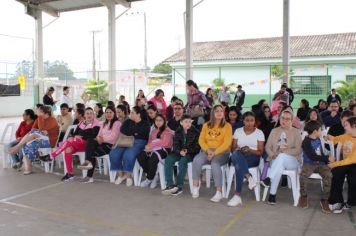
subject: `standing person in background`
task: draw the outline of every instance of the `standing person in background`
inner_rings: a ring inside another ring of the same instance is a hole
[[[245,92],[246,91],[242,90],[242,86],[240,85],[237,86],[237,91],[235,95],[233,103],[234,103],[236,102],[236,106],[239,111],[241,111],[244,103],[245,97]]]
[[[166,116],[167,120],[169,120],[173,118],[174,109],[173,111],[173,109],[175,105],[177,100],[179,100],[178,97],[174,96],[171,99],[171,104],[167,107],[166,112]]]
[[[70,87],[66,86],[64,86],[63,89],[63,93],[60,100],[60,105],[61,105],[65,103],[67,104],[69,108],[69,112],[71,112],[73,107],[73,104],[71,99],[68,94],[69,94],[70,90]]]
[[[285,85],[287,87],[286,90],[289,94],[289,105],[291,105],[294,99],[294,94],[293,90],[289,87],[288,87],[287,83],[283,83],[283,85]]]
[[[163,115],[166,116],[166,113],[167,105],[164,99],[164,91],[161,89],[157,89],[155,92],[155,96],[149,100],[154,104],[157,109],[158,112]]]
[[[214,90],[213,92],[212,88],[208,88],[205,95],[207,100],[208,100],[210,107],[213,107],[214,103]]]
[[[125,101],[125,96],[124,95],[120,95],[119,98],[119,104],[123,104]]]
[[[73,119],[71,113],[69,112],[69,108],[67,104],[66,103],[62,103],[60,107],[60,110],[61,114],[57,116],[57,121],[60,127],[60,135],[58,139],[58,143],[62,141],[69,126],[73,124]]]
[[[187,111],[188,113],[192,113],[195,107],[206,108],[206,107],[210,107],[210,105],[206,97],[203,92],[200,91],[197,85],[194,81],[190,80],[189,79],[186,83],[187,93],[187,105],[186,103]]]
[[[146,98],[144,93],[142,89],[138,90],[138,96],[137,94],[136,99],[140,99],[141,101],[141,105],[145,106],[147,102],[147,98]]]
[[[20,124],[15,134],[16,139],[12,141],[6,145],[6,149],[8,149],[18,144],[27,133],[31,130],[34,123],[37,118],[37,115],[35,115],[34,111],[30,109],[26,109],[23,114],[23,120]],[[22,163],[23,153],[21,149],[18,153],[11,154],[11,156],[13,163],[12,168],[17,169],[21,168]]]
[[[222,91],[221,90],[218,96],[218,99],[219,103],[224,102],[227,104],[231,103],[230,102],[230,98],[229,89],[226,85]]]
[[[280,89],[279,92],[276,93],[273,98],[273,101],[278,101],[283,102],[288,105],[289,105],[289,93],[287,91],[287,86],[284,84],[282,84]]]
[[[299,121],[304,121],[307,115],[310,110],[309,103],[306,99],[302,99],[300,103],[300,108],[298,108],[297,113],[297,117],[301,120]]]
[[[327,101],[329,105],[330,105],[333,100],[337,100],[339,103],[340,106],[342,103],[341,97],[336,93],[336,89],[333,88],[331,91],[331,94],[327,97]]]
[[[44,105],[48,105],[52,107],[54,106],[57,101],[54,100],[52,94],[53,96],[53,94],[55,90],[53,87],[49,87],[47,90],[46,94],[43,97],[43,103]]]

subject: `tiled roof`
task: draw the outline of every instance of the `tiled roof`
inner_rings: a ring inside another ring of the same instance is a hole
[[[231,60],[273,59],[282,57],[282,37],[275,37],[271,38],[247,39],[237,40],[202,42],[196,42],[193,46],[193,61],[208,61]],[[351,33],[347,33],[320,35],[300,36],[291,36],[290,43],[290,57],[305,57],[328,56],[335,56],[356,55],[356,32]],[[185,49],[183,49],[165,60],[163,61],[166,63],[181,62],[185,61]]]

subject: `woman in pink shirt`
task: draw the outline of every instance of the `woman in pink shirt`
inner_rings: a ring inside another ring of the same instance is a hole
[[[78,166],[78,169],[88,170],[87,176],[81,182],[92,183],[93,181],[93,175],[96,163],[96,157],[105,155],[110,153],[112,147],[116,142],[119,136],[121,124],[116,115],[115,107],[111,106],[108,106],[105,111],[105,121],[102,125],[98,134],[95,139],[91,139],[87,141],[85,153],[86,162],[82,165]]]
[[[163,159],[165,159],[170,152],[172,147],[173,141],[173,131],[166,126],[166,119],[162,114],[158,114],[155,118],[154,124],[154,128],[151,132],[149,138],[148,143],[145,147],[144,151],[143,151],[137,156],[137,160],[143,169],[146,174],[146,180],[141,183],[141,187],[146,187],[151,184],[151,188],[155,188],[157,185],[157,179],[154,180],[159,162],[163,163]]]
[[[164,91],[160,89],[157,89],[155,92],[155,96],[149,100],[155,105],[155,106],[160,114],[164,115],[164,116],[166,115],[166,111],[167,105],[164,99]]]

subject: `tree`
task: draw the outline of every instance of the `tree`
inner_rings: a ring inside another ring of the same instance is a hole
[[[88,96],[89,98],[89,100],[93,100],[99,103],[106,104],[107,104],[109,96],[108,87],[108,85],[106,81],[102,81],[90,80],[84,85],[85,89],[85,90],[82,95],[82,98]]]
[[[352,80],[354,81],[349,83],[345,81],[338,81],[334,82],[337,84],[341,84],[342,86],[338,88],[336,88],[337,93],[341,96],[342,100],[346,105],[346,102],[352,99],[355,99],[356,97],[356,80]]]
[[[32,62],[30,61],[24,60],[18,63],[17,63],[16,67],[16,71],[14,77],[14,79],[19,78],[17,77],[22,75],[26,77],[24,78],[33,78],[34,74],[33,67],[34,69]]]
[[[76,79],[73,74],[73,71],[69,68],[68,64],[63,61],[59,61],[57,60],[53,62],[46,61],[44,64],[45,64],[45,76],[48,77],[54,77],[59,79],[60,80],[71,80]]]
[[[161,63],[157,65],[156,65],[153,70],[152,72],[155,73],[170,74],[172,73],[172,68],[169,64],[165,64]]]

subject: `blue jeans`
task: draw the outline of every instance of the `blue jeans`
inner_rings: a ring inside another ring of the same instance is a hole
[[[111,166],[110,164],[110,170],[115,171],[122,171],[128,173],[132,173],[135,163],[136,159],[138,155],[144,148],[148,141],[140,139],[135,139],[134,141],[134,145],[130,148],[117,147],[111,150],[110,154],[109,154]]]
[[[23,155],[22,148],[21,148],[18,153],[13,154],[9,154],[11,157],[13,162],[16,163],[21,162],[23,158]],[[15,140],[13,141],[12,141],[6,145],[6,149],[8,149],[15,146],[20,142],[16,140]]]
[[[260,157],[252,154],[248,154],[246,155],[239,151],[236,152],[235,151],[231,157],[232,162],[235,167],[236,181],[236,192],[241,194],[242,190],[242,186],[244,178],[249,172],[249,168],[255,167],[259,165]]]

